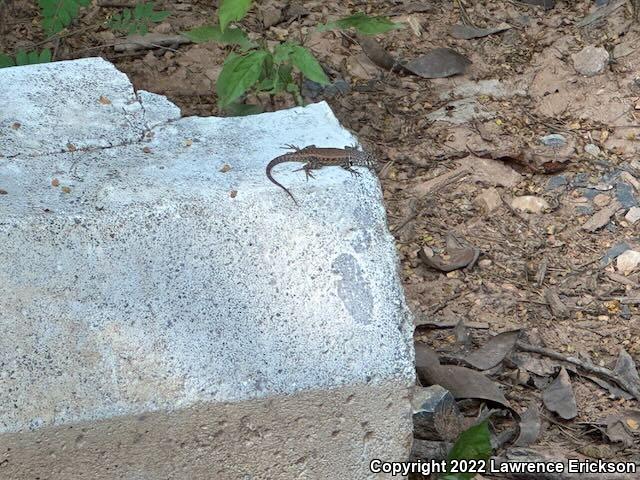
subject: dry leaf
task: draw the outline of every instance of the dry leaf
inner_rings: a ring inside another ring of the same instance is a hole
[[[467,57],[449,48],[437,48],[405,64],[404,68],[417,75],[423,78],[442,78],[464,73],[469,65],[472,63]]]
[[[577,417],[577,407],[569,376],[564,366],[556,378],[547,388],[543,393],[543,400],[545,407],[551,411],[556,413],[562,418],[568,420]]]
[[[529,405],[528,409],[521,415],[519,429],[520,427],[520,433],[514,444],[516,446],[525,447],[535,443],[540,433],[541,427],[541,419],[539,409],[535,402],[532,401]]]
[[[449,391],[456,399],[465,398],[474,398],[493,401],[510,409],[510,404],[496,384],[482,373],[463,367],[439,364],[439,360],[435,352],[422,344],[417,343],[416,348],[416,368],[419,378],[423,385],[440,385]]]
[[[508,354],[512,352],[520,333],[519,329],[514,331],[504,332],[493,337],[482,347],[470,353],[463,358],[464,361],[472,366],[481,370],[487,370],[494,367],[500,363]]]
[[[451,29],[451,34],[454,38],[467,40],[475,38],[481,38],[513,28],[508,23],[502,23],[495,27],[485,28],[472,27],[474,26],[459,24],[453,25]]]

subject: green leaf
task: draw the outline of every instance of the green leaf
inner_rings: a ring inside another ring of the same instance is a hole
[[[91,0],[38,0],[38,4],[40,8],[43,17],[42,24],[46,34],[50,36],[59,32],[69,25],[78,15],[80,7],[87,6],[91,3]]]
[[[215,41],[224,44],[234,44],[246,49],[257,46],[252,42],[250,41],[245,32],[238,28],[228,28],[223,33],[218,25],[204,25],[206,26],[197,27],[187,32],[182,32],[185,36],[195,43],[202,43],[211,41]]]
[[[14,66],[15,64],[13,58],[5,54],[1,53],[0,54],[0,68],[4,68]]]
[[[488,419],[478,424],[461,433],[448,455],[447,461],[456,460],[487,460],[491,457],[492,451],[490,440],[490,433],[488,427]],[[440,477],[440,480],[470,480],[477,474],[472,473],[447,473]]]
[[[247,13],[251,5],[251,0],[221,0],[221,2],[218,11],[219,22],[221,31],[225,30],[229,23],[241,20]]]
[[[328,78],[317,60],[310,51],[303,47],[295,44],[292,48],[291,59],[293,65],[299,69],[305,77],[322,85],[326,85],[330,83]]]
[[[27,53],[28,63],[29,65],[33,64],[37,64],[39,59],[39,56],[37,51],[32,51]]]
[[[171,12],[167,11],[159,11],[155,12],[151,12],[149,16],[149,18],[152,22],[156,23],[160,23],[161,22],[169,16],[170,16]]]
[[[134,8],[133,15],[135,19],[140,19],[144,18],[144,5],[146,4],[141,3],[137,3]]]
[[[247,104],[234,102],[225,107],[225,111],[229,113],[234,116],[244,116],[262,113],[263,109],[261,105]]]
[[[335,29],[343,29],[353,28],[365,35],[373,35],[390,31],[396,29],[403,28],[403,25],[392,22],[388,17],[381,16],[377,17],[371,17],[361,12],[355,14],[338,20],[318,27],[318,31],[323,31]]]
[[[39,56],[37,64],[38,63],[47,63],[51,62],[52,57],[52,53],[50,49],[43,49]]]
[[[133,10],[126,8],[122,11],[122,14],[114,15],[108,23],[111,29],[119,32],[131,34],[136,33],[143,35],[148,34],[150,23],[159,23],[171,14],[167,11],[153,11],[154,6],[154,2],[140,2],[135,5]]]
[[[243,56],[239,56],[235,54],[230,54],[224,64],[216,83],[216,90],[218,97],[219,104],[223,107],[228,105],[246,92],[248,88],[255,84],[259,79],[264,61],[270,54],[264,50],[255,50]]]
[[[16,55],[16,64],[17,66],[21,66],[28,65],[28,55],[26,51],[18,51]]]
[[[289,42],[286,42],[279,44],[275,47],[274,52],[273,59],[275,63],[282,63],[288,61],[290,56],[293,51],[294,44]]]

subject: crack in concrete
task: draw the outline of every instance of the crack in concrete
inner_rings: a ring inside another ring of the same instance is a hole
[[[140,106],[142,113],[142,121],[144,128],[140,129],[134,125],[131,114],[127,112],[124,108],[122,109],[125,119],[129,124],[133,130],[141,130],[140,137],[136,140],[131,140],[105,146],[94,146],[77,148],[74,151],[63,149],[51,151],[40,152],[36,154],[26,154],[22,153],[13,155],[4,156],[0,154],[0,160],[6,159],[9,160],[20,157],[33,158],[43,156],[81,152],[92,152],[134,145],[142,143],[148,135],[156,129],[177,121],[181,119],[169,119],[150,127],[148,120],[147,111],[141,98],[137,90],[132,86],[136,100]]]

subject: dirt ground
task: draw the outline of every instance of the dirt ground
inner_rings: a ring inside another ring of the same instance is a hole
[[[640,24],[633,22],[631,5],[611,0],[610,13],[583,26],[578,23],[597,7],[589,1],[559,2],[549,9],[509,0],[464,1],[469,20],[481,27],[508,23],[510,29],[480,38],[458,39],[451,36],[452,26],[461,22],[460,6],[453,1],[361,2],[330,3],[315,1],[295,3],[267,0],[254,7],[240,24],[256,38],[304,40],[321,61],[331,80],[349,88],[345,91],[304,89],[308,101],[327,100],[342,123],[382,160],[381,178],[390,228],[396,239],[406,294],[417,319],[416,342],[436,350],[442,359],[460,360],[498,333],[520,329],[520,343],[546,348],[560,355],[557,359],[524,351],[518,344],[503,362],[485,372],[499,385],[516,413],[532,405],[538,410],[543,428],[531,446],[559,457],[575,455],[591,458],[640,461],[638,414],[638,399],[615,389],[615,381],[561,360],[563,356],[616,373],[640,388],[634,364],[640,357],[640,277],[637,264],[640,248],[640,221],[633,219],[640,204]],[[46,42],[38,22],[36,1],[7,0],[0,12],[0,51],[49,46],[58,60],[103,55],[128,75],[136,87],[165,95],[180,107],[184,115],[222,115],[216,105],[215,82],[228,49],[215,43],[182,45],[131,52],[114,52],[117,39],[102,23],[119,8],[88,6],[61,39]],[[318,33],[314,26],[358,11],[389,16],[406,27],[376,37],[392,55],[409,60],[437,47],[450,47],[472,61],[464,75],[435,79],[382,70],[367,57],[360,46],[335,32]],[[159,34],[174,34],[215,20],[216,5],[208,1],[157,2],[172,15],[154,29]],[[568,420],[551,411],[542,396],[563,366],[568,370],[571,387],[560,402],[566,407],[574,395],[578,413]],[[475,254],[471,265],[450,270],[433,268],[428,259],[441,257],[445,263],[457,260],[446,240],[454,237]],[[252,96],[248,100],[270,110],[294,106],[293,98]],[[464,403],[465,416],[478,415],[480,401]],[[617,416],[624,425],[623,432],[612,429],[610,419]]]

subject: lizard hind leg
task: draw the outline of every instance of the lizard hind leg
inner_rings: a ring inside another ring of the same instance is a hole
[[[296,145],[290,144],[286,144],[279,148],[286,149],[290,149],[296,151],[296,152],[309,149],[313,149],[318,148],[314,145],[309,145],[302,148]]]
[[[311,162],[309,162],[305,164],[300,168],[293,171],[299,171],[304,170],[307,182],[309,177],[315,179],[315,177],[312,173],[312,169],[318,168]]]

